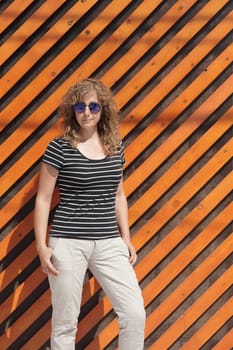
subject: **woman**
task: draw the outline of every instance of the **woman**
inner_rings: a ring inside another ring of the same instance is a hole
[[[117,130],[118,118],[117,108],[110,89],[101,82],[93,79],[86,79],[76,84],[70,88],[64,97],[59,110],[64,122],[64,133],[62,137],[54,139],[48,146],[42,160],[40,178],[35,208],[35,231],[36,245],[43,272],[48,274],[52,298],[52,305],[53,309],[52,320],[51,350],[68,350],[75,349],[75,342],[77,327],[77,320],[79,315],[83,282],[87,268],[91,271],[98,281],[109,298],[118,317],[120,331],[119,336],[119,350],[143,350],[145,314],[141,292],[132,266],[136,261],[137,257],[136,252],[131,242],[128,224],[128,210],[126,197],[123,190],[122,167],[124,160],[123,147]],[[51,200],[57,180],[60,193],[60,201],[54,216],[47,246],[46,237]]]

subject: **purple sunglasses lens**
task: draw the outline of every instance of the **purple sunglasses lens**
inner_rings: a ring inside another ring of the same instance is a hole
[[[97,113],[99,112],[101,108],[100,104],[95,102],[91,102],[88,106],[89,110],[93,113]],[[83,102],[78,102],[78,103],[74,105],[74,107],[75,111],[79,113],[83,113],[84,112],[87,105]]]

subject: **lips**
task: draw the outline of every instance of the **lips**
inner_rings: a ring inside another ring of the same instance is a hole
[[[92,119],[82,119],[83,124],[84,123],[88,123],[92,121]]]

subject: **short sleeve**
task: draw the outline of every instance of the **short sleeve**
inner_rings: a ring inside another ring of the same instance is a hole
[[[122,141],[121,140],[120,147],[120,154],[121,162],[122,166],[125,165],[126,161],[124,151],[124,146]]]
[[[54,167],[59,170],[63,165],[63,159],[64,161],[62,146],[62,140],[57,138],[50,142],[42,158],[42,162],[46,163]]]

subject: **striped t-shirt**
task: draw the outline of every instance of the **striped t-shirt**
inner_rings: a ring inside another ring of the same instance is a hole
[[[59,170],[58,183],[60,198],[60,202],[56,210],[54,215],[50,232],[50,236],[57,237],[83,239],[102,239],[116,237],[120,236],[116,218],[116,210],[115,205],[117,188],[122,176],[122,166],[125,161],[122,143],[119,147],[119,151],[114,156],[96,160],[86,158],[78,149],[72,148],[68,142],[61,138],[55,138],[48,146],[44,154],[42,161],[53,166]]]

